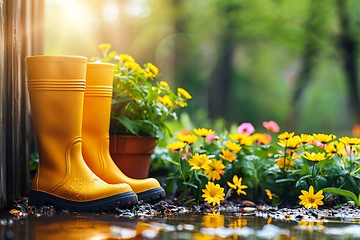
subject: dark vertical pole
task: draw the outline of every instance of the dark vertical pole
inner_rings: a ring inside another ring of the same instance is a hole
[[[24,151],[24,142],[22,124],[21,125],[22,108],[21,101],[23,96],[21,95],[22,83],[22,75],[21,71],[23,63],[21,56],[21,52],[22,48],[21,43],[21,33],[22,29],[21,22],[21,0],[14,0],[12,1],[5,1],[6,6],[5,33],[5,92],[5,106],[6,140],[6,191],[8,203],[22,197],[22,187],[24,179],[26,179],[26,174],[27,166],[22,164],[25,160]]]
[[[0,0],[0,209],[14,201],[26,196],[29,189],[29,158],[33,142],[33,138],[25,76],[25,64],[24,60],[26,56],[42,53],[42,28],[37,26],[42,26],[43,12],[43,0],[25,1],[27,0]]]
[[[5,132],[6,127],[5,118],[5,79],[5,37],[4,39],[5,31],[5,15],[6,13],[5,8],[5,4],[3,0],[0,0],[0,208],[4,207],[6,198],[6,182],[5,177],[6,169],[6,165]]]

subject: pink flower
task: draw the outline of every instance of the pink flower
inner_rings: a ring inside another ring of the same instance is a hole
[[[252,124],[248,122],[245,122],[241,124],[238,128],[238,133],[243,134],[245,134],[249,136],[250,135],[255,132],[255,129]]]
[[[264,120],[263,125],[268,131],[273,132],[275,133],[280,131],[280,127],[279,126],[276,122],[271,120],[272,121],[267,122],[265,121]]]
[[[214,133],[209,135],[206,137],[206,142],[210,143],[218,139],[218,136]]]
[[[186,150],[187,151],[183,154],[182,155],[182,160],[187,160],[185,159],[189,156],[192,156],[192,154],[190,150],[191,149],[187,147]]]

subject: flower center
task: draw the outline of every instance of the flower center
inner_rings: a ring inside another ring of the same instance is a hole
[[[314,198],[310,198],[307,200],[311,203],[314,203],[315,201],[315,199]]]

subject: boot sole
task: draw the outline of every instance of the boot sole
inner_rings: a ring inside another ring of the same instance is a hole
[[[30,190],[28,204],[30,206],[36,206],[40,207],[46,205],[52,205],[56,208],[65,209],[76,212],[99,212],[104,211],[115,210],[115,208],[130,208],[138,203],[137,199],[137,195],[133,192],[127,192],[108,197],[103,198],[101,199],[83,202],[77,202],[65,199],[52,195],[48,193],[34,190]]]
[[[143,200],[145,202],[152,202],[154,201],[163,199],[165,196],[165,190],[161,187],[157,187],[143,192],[137,193],[138,198],[139,200]]]

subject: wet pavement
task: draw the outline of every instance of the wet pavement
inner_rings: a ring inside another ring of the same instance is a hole
[[[40,208],[27,208],[25,204],[16,204],[11,208],[3,210],[0,214],[0,239],[32,240],[55,239],[68,240],[77,239],[82,240],[109,239],[324,239],[328,240],[335,239],[355,239],[360,238],[360,212],[358,208],[347,206],[329,209],[310,210],[302,208],[286,208],[278,209],[266,206],[247,206],[229,203],[216,209],[213,213],[208,206],[198,206],[184,207],[164,201],[154,204],[148,204],[142,203],[131,209],[116,209],[110,213],[81,213],[55,210],[52,206]]]

